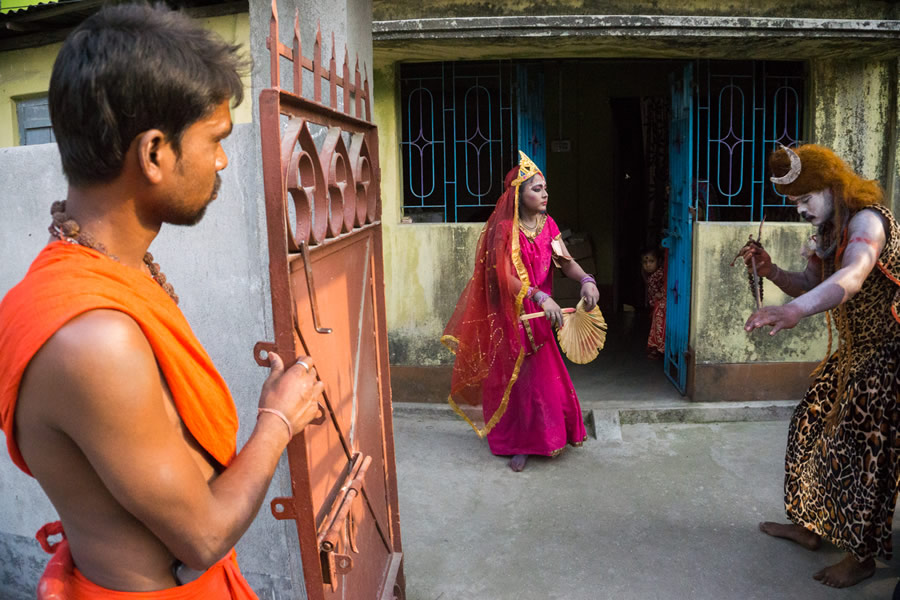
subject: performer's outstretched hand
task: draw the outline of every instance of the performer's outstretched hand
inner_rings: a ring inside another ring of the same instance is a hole
[[[757,274],[761,277],[769,277],[772,270],[772,261],[770,255],[765,251],[761,245],[754,243],[748,243],[740,250],[740,255],[743,259],[746,265],[750,268],[753,257],[755,259]]]
[[[764,326],[771,326],[773,327],[769,334],[772,335],[783,329],[790,329],[797,325],[803,316],[801,311],[796,307],[789,304],[781,306],[766,306],[757,311],[750,316],[745,325],[745,330],[749,332]]]

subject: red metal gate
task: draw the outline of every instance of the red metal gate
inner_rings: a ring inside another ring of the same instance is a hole
[[[265,351],[275,351],[287,361],[302,355],[312,356],[325,389],[321,418],[295,437],[287,448],[293,496],[272,500],[273,516],[296,521],[308,599],[404,599],[385,315],[377,129],[372,122],[368,79],[361,80],[358,59],[352,81],[346,50],[342,75],[337,74],[333,39],[329,69],[321,61],[321,31],[317,35],[311,60],[302,56],[298,20],[295,16],[293,48],[278,41],[277,6],[273,0],[269,42],[272,87],[261,92],[259,103],[270,274],[275,341],[258,343],[254,353],[259,364],[266,365]],[[293,92],[280,89],[280,58],[292,64]],[[314,98],[302,96],[304,70],[313,73]],[[322,103],[322,80],[328,85],[328,104]],[[338,110],[340,89],[344,110]]]

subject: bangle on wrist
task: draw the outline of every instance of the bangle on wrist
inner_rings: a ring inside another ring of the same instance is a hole
[[[260,407],[258,410],[257,420],[262,413],[269,413],[275,415],[281,419],[287,427],[289,435],[289,440],[294,438],[293,430],[290,422],[286,416],[280,411],[276,409],[270,408],[266,408]]]
[[[592,283],[596,285],[596,281],[595,279],[592,275],[588,274],[584,276],[586,277],[581,278],[580,283],[582,286],[586,283]]]
[[[550,296],[544,292],[538,290],[534,294],[533,301],[540,306],[550,298]]]

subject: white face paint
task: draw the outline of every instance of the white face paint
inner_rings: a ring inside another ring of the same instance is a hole
[[[834,211],[833,196],[829,187],[825,189],[800,196],[788,196],[789,199],[796,204],[796,208],[800,216],[818,228],[830,220],[833,216]]]

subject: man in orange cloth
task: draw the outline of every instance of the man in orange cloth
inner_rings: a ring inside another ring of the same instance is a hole
[[[178,308],[175,294],[146,251],[164,223],[195,224],[216,196],[220,172],[228,163],[220,142],[232,131],[229,102],[242,100],[241,61],[233,48],[178,13],[145,5],[117,5],[104,8],[70,33],[55,63],[48,93],[51,117],[69,187],[66,201],[53,204],[52,239],[37,257],[25,277],[0,303],[0,419],[12,461],[41,484],[62,520],[39,531],[39,540],[60,531],[65,535],[39,585],[38,598],[256,599],[237,567],[233,547],[257,514],[279,458],[291,437],[315,418],[321,388],[310,359],[303,357],[286,369],[278,355],[270,355],[271,372],[261,391],[257,423],[245,446],[236,454],[237,415],[228,389]]]

